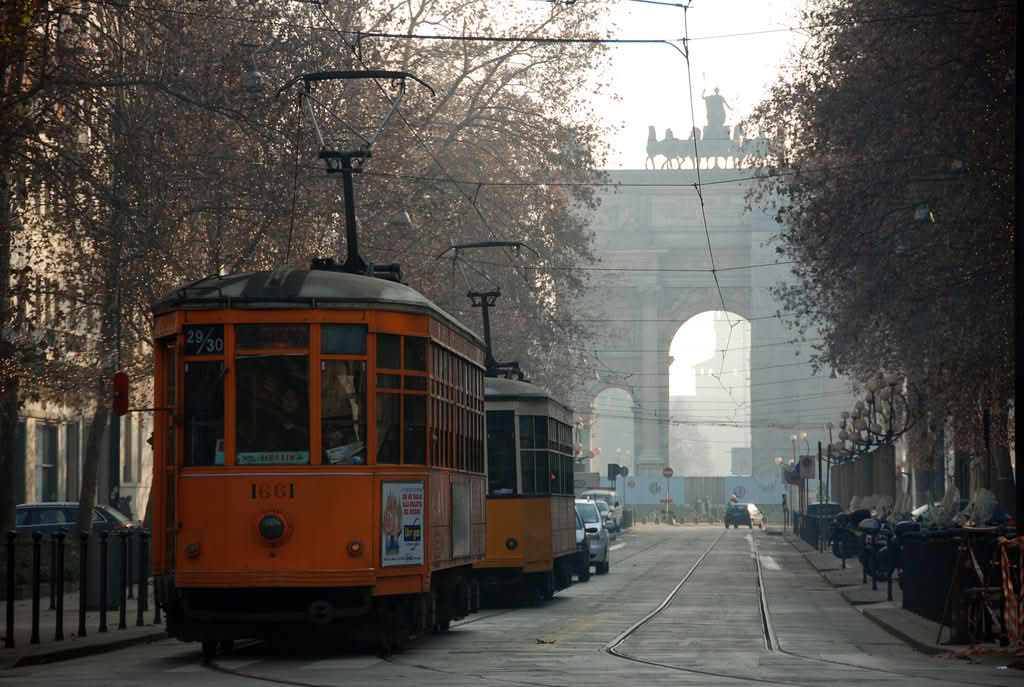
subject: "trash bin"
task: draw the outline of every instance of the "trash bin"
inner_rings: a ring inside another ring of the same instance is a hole
[[[98,533],[94,531],[88,540],[87,549],[87,563],[88,579],[86,589],[86,610],[100,610],[101,570],[101,538]],[[107,555],[106,606],[107,610],[119,609],[121,582],[121,563],[122,555],[120,538],[112,535],[107,538]]]

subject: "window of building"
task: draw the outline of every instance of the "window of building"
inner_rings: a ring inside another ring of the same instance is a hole
[[[36,425],[37,488],[36,492],[37,500],[41,502],[50,502],[58,500],[58,481],[59,473],[57,445],[58,426],[40,423]]]

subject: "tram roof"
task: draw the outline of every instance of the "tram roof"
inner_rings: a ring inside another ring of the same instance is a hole
[[[567,406],[547,390],[537,385],[527,382],[511,379],[486,377],[485,382],[485,400],[537,399],[546,399],[558,404],[569,410]]]
[[[274,271],[243,273],[221,276],[215,275],[174,289],[153,304],[153,312],[157,315],[172,311],[228,308],[235,309],[343,309],[350,310],[372,308],[431,315],[452,327],[481,347],[485,345],[479,336],[416,290],[404,284],[379,278],[330,270],[282,268]]]

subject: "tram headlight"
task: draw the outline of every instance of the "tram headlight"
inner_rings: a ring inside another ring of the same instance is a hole
[[[518,541],[513,537],[511,537],[506,540],[505,544],[507,548],[511,551],[516,549],[518,545]]]
[[[283,537],[285,533],[285,522],[281,517],[275,514],[270,514],[264,516],[259,523],[259,531],[261,536],[268,541],[275,541]]]

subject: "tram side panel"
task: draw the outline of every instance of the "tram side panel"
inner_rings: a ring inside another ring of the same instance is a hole
[[[381,555],[379,539],[374,536],[374,482],[372,474],[250,473],[244,471],[236,475],[187,474],[180,478],[180,528],[177,539],[175,586],[180,588],[193,587],[368,586],[374,583],[374,563]]]

